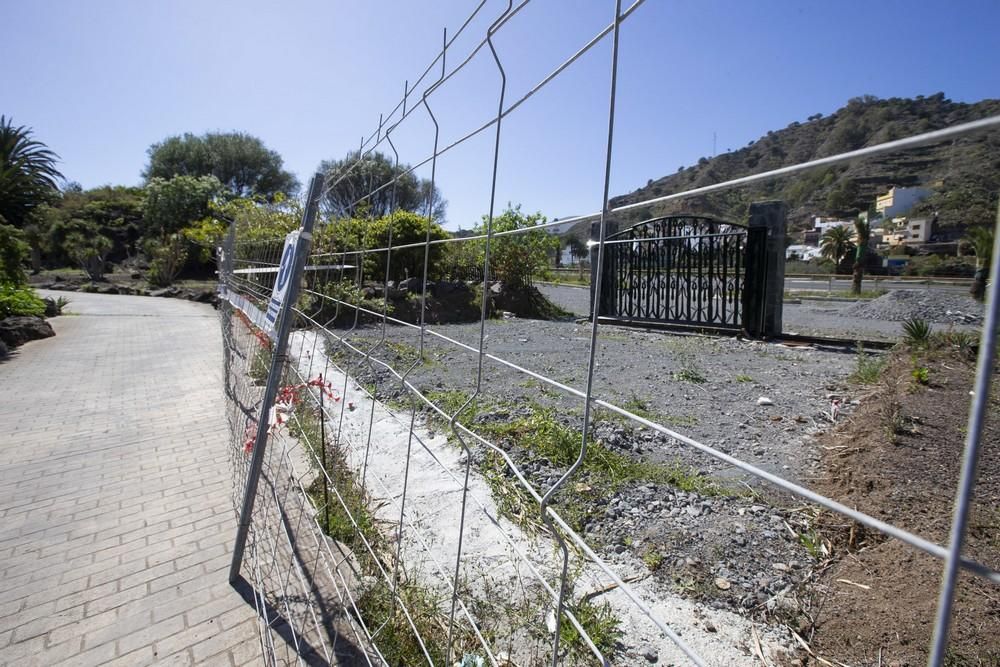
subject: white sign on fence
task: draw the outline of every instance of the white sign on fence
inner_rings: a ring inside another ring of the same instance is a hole
[[[285,295],[290,284],[295,262],[296,248],[300,233],[298,229],[287,235],[273,290],[268,305],[265,317],[269,325],[273,327],[280,312]]]

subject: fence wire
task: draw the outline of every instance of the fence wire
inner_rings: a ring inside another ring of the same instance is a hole
[[[509,104],[502,57],[492,40],[528,2],[506,4],[467,55],[448,53],[457,38],[480,18],[485,2],[479,3],[418,79],[360,147],[357,162],[320,185],[328,193],[368,155],[385,144],[401,164],[391,134],[421,109],[433,125],[433,152],[409,171],[429,164],[433,192],[437,160],[454,147],[493,127],[491,189],[484,234],[465,238],[431,239],[429,223],[424,241],[393,245],[391,224],[385,246],[366,248],[356,236],[339,238],[303,258],[292,280],[302,289],[280,318],[291,326],[285,342],[266,321],[272,290],[283,268],[284,239],[248,237],[237,220],[221,252],[222,318],[235,506],[247,528],[245,549],[239,549],[237,567],[252,588],[261,626],[262,649],[269,664],[467,665],[619,664],[621,636],[610,620],[625,608],[648,643],[658,634],[674,645],[677,659],[697,665],[715,664],[709,641],[671,626],[662,602],[640,587],[633,574],[589,541],[569,497],[584,494],[580,467],[593,456],[593,411],[602,410],[942,560],[944,572],[929,665],[943,665],[957,575],[963,569],[993,584],[1000,583],[1000,572],[962,556],[1000,319],[997,281],[1000,261],[993,264],[951,536],[943,545],[860,511],[689,436],[645,413],[600,395],[593,384],[600,348],[598,311],[591,312],[583,386],[559,380],[541,360],[536,368],[489,349],[491,269],[490,252],[497,238],[533,232],[532,228],[494,232],[496,185],[504,119],[596,45],[611,37],[610,88],[602,212],[550,224],[595,218],[596,293],[600,293],[607,220],[614,213],[718,191],[1000,127],[1000,116],[616,208],[609,207],[620,27],[643,3],[613,3],[611,22],[530,91]],[[483,243],[478,320],[465,330],[441,330],[428,319],[430,249],[435,245]],[[496,113],[472,132],[441,148],[431,96],[476,57],[491,58],[499,76]],[[503,377],[535,383],[581,415],[544,470],[516,456],[509,441],[543,441],[552,425],[528,410],[486,411],[491,383]],[[408,250],[420,251],[411,317],[394,316],[390,300],[394,264]],[[444,387],[442,366],[462,358],[470,360],[468,377]],[[393,203],[399,174],[384,183],[371,183],[357,203],[387,190]],[[594,604],[595,592],[612,594],[614,605]],[[497,421],[529,425],[518,431],[503,431]],[[434,221],[430,197],[423,216]],[[755,637],[758,652],[770,641]],[[1000,257],[999,234],[993,256]]]

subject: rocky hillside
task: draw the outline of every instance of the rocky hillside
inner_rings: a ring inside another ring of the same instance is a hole
[[[621,217],[625,223],[674,212],[699,212],[733,220],[743,219],[750,201],[773,198],[786,200],[792,230],[810,226],[812,216],[850,216],[874,206],[875,197],[893,186],[924,186],[936,190],[934,196],[917,206],[913,214],[939,214],[939,223],[945,227],[991,223],[995,216],[1000,169],[1000,133],[973,134],[952,141],[773,180],[737,190],[641,208]],[[802,122],[794,122],[784,129],[772,131],[741,149],[701,160],[697,164],[648,182],[647,186],[612,200],[612,207],[729,180],[999,114],[1000,99],[984,100],[974,104],[954,103],[939,93],[928,97],[879,99],[872,96],[851,99],[846,106],[828,116],[817,114]]]

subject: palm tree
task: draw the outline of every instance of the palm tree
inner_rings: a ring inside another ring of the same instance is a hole
[[[826,258],[831,259],[835,265],[834,271],[836,272],[844,258],[854,249],[854,245],[851,240],[851,233],[848,228],[841,226],[828,228],[821,239],[821,255]]]
[[[979,301],[983,301],[985,297],[986,280],[989,273],[994,241],[994,229],[986,226],[977,226],[968,228],[965,239],[972,247],[976,256],[976,269],[970,290],[970,294]]]
[[[852,292],[858,296],[861,292],[863,275],[864,273],[864,263],[870,237],[870,224],[859,217],[855,221],[854,225],[857,239],[856,246],[855,261],[853,267],[853,273]]]
[[[55,166],[58,156],[40,142],[32,139],[32,130],[23,126],[14,127],[12,121],[0,115],[0,217],[17,228],[22,228],[33,210],[56,194],[58,190],[57,181],[63,178]]]

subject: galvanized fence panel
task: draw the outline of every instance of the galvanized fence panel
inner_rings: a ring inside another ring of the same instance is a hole
[[[1000,317],[998,262],[994,262],[950,540],[941,545],[726,453],[595,393],[594,374],[600,345],[598,312],[591,313],[584,386],[570,386],[542,368],[528,368],[489,350],[487,299],[481,297],[477,331],[460,339],[427,324],[429,252],[443,243],[483,243],[480,290],[490,290],[490,251],[497,238],[531,231],[494,232],[497,167],[504,119],[596,45],[611,36],[611,78],[602,211],[596,239],[597,293],[607,256],[607,222],[611,213],[706,194],[1000,127],[998,116],[609,210],[608,193],[612,163],[620,27],[643,2],[624,9],[616,1],[610,24],[522,97],[509,102],[502,60],[492,39],[529,1],[525,0],[497,14],[464,61],[448,53],[457,36],[446,38],[439,54],[361,147],[359,157],[386,146],[399,162],[391,133],[417,111],[434,123],[433,153],[413,167],[430,166],[432,185],[438,159],[457,145],[492,128],[492,187],[485,235],[460,239],[430,239],[404,244],[367,249],[343,238],[336,250],[307,253],[318,198],[336,182],[313,181],[293,264],[282,260],[285,238],[240,238],[245,231],[237,221],[222,250],[222,318],[235,505],[241,516],[232,579],[246,582],[260,614],[263,648],[269,664],[611,664],[607,638],[597,636],[593,607],[578,586],[584,579],[591,590],[610,590],[652,631],[672,641],[680,656],[697,665],[710,664],[699,637],[679,633],[665,620],[657,601],[640,594],[627,574],[606,560],[566,515],[562,498],[573,491],[592,442],[593,411],[602,409],[782,490],[899,540],[944,562],[944,574],[929,665],[943,664],[957,574],[964,569],[996,585],[1000,573],[962,557]],[[556,478],[539,478],[469,416],[488,391],[492,373],[510,373],[577,402],[582,414],[566,466]],[[497,112],[478,129],[442,147],[432,109],[433,93],[479,54],[492,59],[499,75]],[[417,316],[412,322],[393,316],[388,306],[392,263],[402,250],[423,250]],[[460,388],[426,389],[437,371],[428,354],[431,344],[474,359],[474,370]],[[278,311],[270,301],[276,282],[288,278],[293,287]],[[374,184],[358,201],[384,191],[393,202],[396,180]],[[368,282],[380,282],[383,300],[363,300],[360,295]],[[395,390],[398,404],[386,405],[375,397],[386,387]],[[404,333],[417,343],[408,350],[399,345]],[[459,34],[472,24],[485,2],[462,25]],[[362,386],[362,377],[375,377],[374,386]],[[1000,256],[1000,235],[993,256]]]

